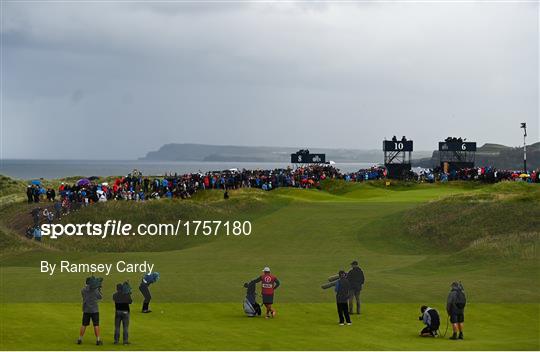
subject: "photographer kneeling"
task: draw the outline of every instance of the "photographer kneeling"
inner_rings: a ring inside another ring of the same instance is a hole
[[[438,312],[433,308],[423,305],[420,310],[422,314],[418,319],[423,322],[426,326],[420,333],[420,336],[425,337],[435,337],[439,334],[437,332],[440,326],[440,318]]]

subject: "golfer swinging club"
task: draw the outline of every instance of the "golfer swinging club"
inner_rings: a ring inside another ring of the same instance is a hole
[[[275,317],[276,313],[275,309],[272,307],[274,294],[275,289],[276,289],[280,286],[280,282],[276,276],[272,275],[269,267],[265,267],[263,270],[263,274],[257,278],[251,281],[250,283],[256,283],[261,282],[262,292],[262,299],[263,303],[266,308],[266,318],[271,318]]]
[[[151,284],[156,282],[159,280],[160,274],[157,272],[152,272],[154,273],[149,273],[143,276],[143,277],[139,286],[139,289],[142,294],[144,298],[142,310],[142,313],[149,313],[153,312],[149,309],[149,304],[151,300],[152,297],[150,292],[149,287]]]

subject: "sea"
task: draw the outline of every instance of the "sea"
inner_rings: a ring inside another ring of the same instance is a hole
[[[154,161],[132,160],[46,160],[2,159],[0,163],[0,174],[14,178],[26,180],[43,178],[48,179],[76,176],[82,176],[86,177],[97,176],[126,175],[136,169],[141,171],[143,175],[161,176],[167,174],[180,174],[213,171],[219,171],[231,169],[271,169],[293,167],[291,163],[267,162],[215,162],[181,161]],[[337,162],[333,166],[344,172],[352,172],[379,164],[375,162],[344,163]]]

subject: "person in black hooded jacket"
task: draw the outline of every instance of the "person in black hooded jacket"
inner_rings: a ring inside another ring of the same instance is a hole
[[[356,314],[360,314],[361,309],[360,308],[361,305],[360,300],[360,295],[363,285],[365,281],[365,277],[362,270],[359,266],[357,261],[353,261],[351,264],[351,270],[348,272],[347,277],[351,287],[351,290],[349,298],[349,314],[353,314],[353,309],[354,299],[356,302]]]
[[[129,344],[128,333],[130,318],[130,305],[132,301],[131,293],[129,293],[124,290],[124,286],[126,283],[122,284],[116,284],[117,291],[113,295],[113,300],[115,303],[115,325],[114,340],[114,344],[119,344],[120,328],[121,322],[123,326],[123,344],[125,345]]]

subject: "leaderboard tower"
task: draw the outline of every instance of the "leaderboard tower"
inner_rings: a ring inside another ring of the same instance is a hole
[[[413,140],[407,140],[404,135],[399,141],[395,136],[390,140],[383,140],[384,163],[387,173],[387,178],[398,179],[405,179],[411,170],[411,160],[413,148]]]
[[[306,150],[299,150],[298,152],[291,154],[291,163],[294,164],[325,164],[326,162],[326,155],[321,153],[312,154],[309,150],[305,149]]]
[[[449,137],[439,143],[438,151],[439,153],[439,165],[444,172],[447,172],[464,168],[473,168],[475,164],[476,142],[468,142],[463,138]]]

